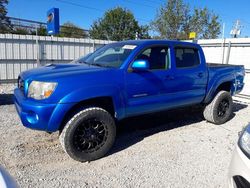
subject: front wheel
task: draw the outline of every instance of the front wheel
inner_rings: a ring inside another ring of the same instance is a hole
[[[75,160],[83,162],[95,160],[104,156],[110,149],[113,145],[115,140],[116,134],[116,129],[115,122],[112,116],[105,110],[101,108],[95,107],[91,107],[83,110],[74,115],[67,123],[60,135],[60,141],[63,148],[68,155]]]
[[[232,98],[229,92],[225,91],[220,91],[211,102],[205,108],[203,114],[206,120],[215,124],[222,124],[229,120],[232,113],[232,104],[233,106]]]

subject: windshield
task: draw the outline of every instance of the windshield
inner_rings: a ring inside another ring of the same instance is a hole
[[[86,56],[84,56],[72,62],[75,63],[83,63],[90,64],[103,67],[108,67],[119,68],[127,58],[135,47],[137,46],[135,45],[125,44],[117,43],[113,43],[115,44],[110,44],[100,48],[93,53]]]

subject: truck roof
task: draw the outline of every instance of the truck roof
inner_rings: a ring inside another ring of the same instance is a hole
[[[119,43],[126,45],[126,44],[141,45],[147,45],[162,44],[179,45],[191,46],[195,47],[199,47],[199,45],[195,43],[181,41],[175,40],[164,40],[148,39],[144,39],[142,40],[130,40],[118,42]]]

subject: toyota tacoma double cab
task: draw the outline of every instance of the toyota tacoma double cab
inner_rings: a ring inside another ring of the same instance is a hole
[[[23,72],[18,77],[18,87],[14,91],[15,106],[24,126],[33,129],[49,132],[59,131],[61,144],[66,153],[72,158],[82,162],[95,160],[104,156],[111,149],[116,137],[116,122],[125,118],[149,113],[199,104],[204,106],[204,117],[207,121],[217,124],[222,124],[230,119],[232,111],[232,96],[240,92],[243,88],[243,82],[245,71],[243,66],[237,65],[210,64],[206,62],[202,49],[198,44],[178,41],[158,40],[136,40],[117,42],[103,46],[87,56],[78,59],[68,64],[52,64]]]

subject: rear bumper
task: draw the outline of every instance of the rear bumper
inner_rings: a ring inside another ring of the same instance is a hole
[[[47,104],[38,102],[34,100],[30,100],[24,97],[24,96],[20,89],[15,89],[14,92],[14,98],[15,106],[23,125],[26,127],[33,129],[46,131],[50,132],[54,132],[58,130],[62,122],[65,115],[68,111],[74,104],[75,103],[63,104]]]
[[[229,180],[228,178],[230,188],[240,188],[249,187],[250,185],[250,158],[249,160],[237,145],[233,155],[229,169]]]

